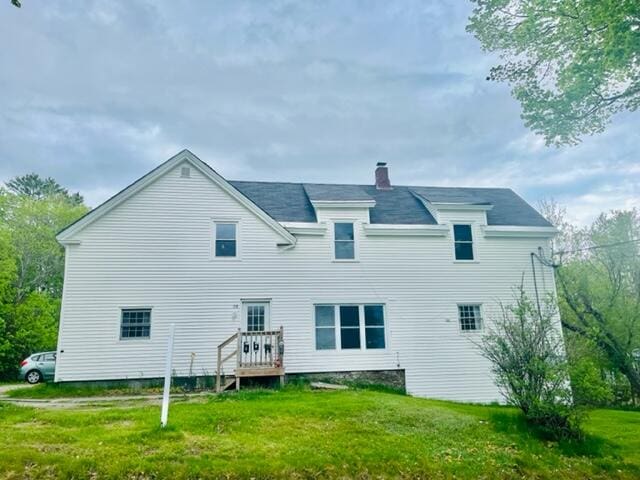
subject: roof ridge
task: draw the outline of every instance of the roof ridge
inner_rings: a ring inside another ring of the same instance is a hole
[[[249,183],[272,184],[283,184],[304,186],[305,185],[334,186],[365,187],[376,187],[372,184],[329,183],[323,182],[303,182],[281,181],[251,180],[227,180],[231,183]],[[395,185],[394,183],[393,188],[432,188],[455,189],[465,189],[488,190],[504,190],[515,191],[509,187],[463,186],[449,186],[427,185]]]

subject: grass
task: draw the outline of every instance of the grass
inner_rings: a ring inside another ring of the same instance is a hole
[[[163,390],[162,387],[107,387],[95,385],[77,386],[64,384],[48,383],[42,383],[31,387],[13,389],[6,392],[6,396],[15,399],[51,399],[64,398],[89,397],[142,395],[161,394]],[[180,388],[172,388],[172,393],[180,393],[184,391]]]
[[[377,478],[381,477],[442,478],[537,478],[541,479],[640,478],[640,413],[608,410],[594,411],[586,427],[589,436],[583,444],[543,442],[529,431],[517,411],[506,407],[469,405],[427,400],[389,393],[364,390],[317,392],[301,388],[287,388],[279,391],[248,391],[171,405],[168,428],[159,429],[159,406],[70,410],[39,410],[0,403],[0,479],[29,478],[260,478]]]

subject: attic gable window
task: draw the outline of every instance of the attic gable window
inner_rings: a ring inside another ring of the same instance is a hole
[[[473,242],[471,225],[456,224],[458,225],[453,225],[455,255],[455,259],[465,261],[474,260]]]
[[[336,222],[334,225],[334,254],[336,260],[351,260],[355,259],[355,248],[354,227],[354,223],[340,222]]]
[[[237,257],[237,223],[229,222],[215,222],[215,257],[228,258],[233,258]]]

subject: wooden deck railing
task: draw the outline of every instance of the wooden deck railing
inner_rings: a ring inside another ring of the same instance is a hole
[[[284,351],[283,330],[281,326],[280,330],[244,332],[239,330],[218,346],[217,361],[216,390],[219,392],[227,388],[230,384],[222,386],[222,377],[224,373],[224,364],[235,358],[234,378],[236,389],[239,389],[241,377],[260,376],[280,376],[282,382],[284,377]],[[231,352],[225,352],[225,347],[232,348]]]

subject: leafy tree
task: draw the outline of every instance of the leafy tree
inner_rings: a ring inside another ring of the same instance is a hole
[[[616,398],[616,380],[611,367],[606,358],[593,342],[566,330],[564,335],[569,364],[569,371],[574,402],[582,405],[603,406],[608,405],[619,399]]]
[[[13,290],[17,271],[14,252],[9,233],[2,223],[0,223],[0,376],[3,376],[4,371],[4,366],[9,364],[13,348],[9,336],[9,327],[7,323],[10,319],[12,312],[13,301],[15,297]]]
[[[53,187],[59,184],[47,179],[45,193],[0,189],[0,378],[15,378],[18,362],[27,355],[35,351],[53,349],[56,344],[58,321],[64,269],[64,251],[54,238],[58,231],[84,214],[88,210],[83,204],[70,201],[65,189]],[[26,185],[18,181],[15,185]]]
[[[501,389],[509,403],[520,408],[529,422],[542,429],[544,433],[555,438],[580,437],[580,416],[572,401],[569,386],[569,373],[564,351],[563,339],[557,320],[557,312],[554,298],[548,298],[540,313],[520,287],[514,305],[502,306],[502,316],[493,319],[493,326],[483,338],[480,347],[484,356],[491,361],[497,384]]]
[[[4,330],[3,334],[4,342],[0,341],[0,376],[7,378],[15,378],[18,363],[27,356],[35,352],[56,349],[60,304],[60,299],[51,297],[48,293],[31,292],[22,302],[12,305],[13,309],[4,323]]]
[[[567,330],[592,342],[605,356],[612,369],[617,370],[626,377],[636,398],[640,397],[640,214],[634,211],[617,211],[600,215],[593,225],[581,232],[588,250],[583,250],[582,255],[569,257],[568,261],[562,260],[556,276],[559,285],[563,327]]]
[[[83,197],[78,193],[70,194],[68,190],[60,185],[52,177],[43,178],[33,172],[22,176],[18,176],[6,183],[7,188],[12,192],[18,195],[22,195],[36,199],[41,199],[49,197],[61,196],[77,206],[83,203]]]
[[[582,135],[598,133],[603,130],[613,114],[623,110],[635,111],[640,104],[640,2],[635,0],[471,0],[476,4],[467,29],[477,37],[485,50],[499,53],[503,63],[492,68],[488,79],[509,83],[512,87],[512,93],[522,106],[524,123],[535,132],[544,136],[548,144],[576,144]]]
[[[64,227],[85,213],[87,209],[84,205],[70,204],[65,197],[58,196],[44,197],[35,197],[0,193],[0,221],[4,221],[14,249],[17,266],[17,277],[15,285],[16,302],[21,302],[31,291],[46,292],[56,298],[61,297],[64,265],[64,250],[56,241],[55,234]]]

